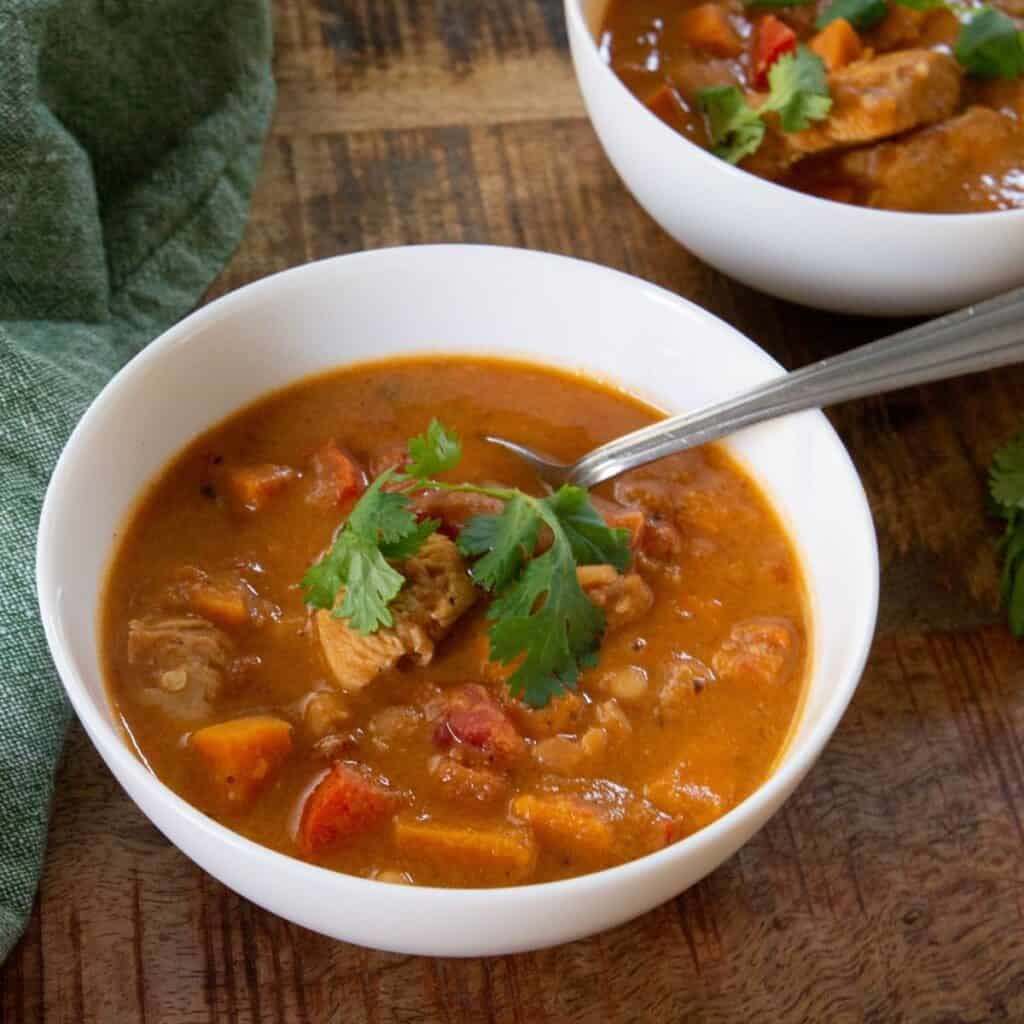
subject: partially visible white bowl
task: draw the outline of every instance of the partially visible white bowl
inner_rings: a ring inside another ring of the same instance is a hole
[[[977,214],[913,214],[862,208],[821,199],[773,184],[722,161],[673,130],[632,95],[601,57],[598,44],[602,18],[610,0],[565,0],[565,13],[574,65],[585,105],[607,155],[628,188],[645,209],[676,240],[712,266],[764,292],[819,308],[856,314],[905,315],[941,312],[992,296],[1024,282],[1024,209]]]
[[[871,517],[856,472],[824,415],[808,412],[742,432],[729,445],[758,478],[787,522],[807,573],[814,650],[806,698],[795,735],[772,777],[746,801],[711,826],[672,847],[611,870],[551,884],[487,890],[452,890],[390,885],[332,872],[265,849],[216,824],[170,791],[130,752],[112,714],[99,663],[97,611],[117,534],[141,491],[190,440],[241,406],[298,378],[356,361],[417,352],[493,353],[578,369],[615,382],[668,410],[689,409],[772,377],[780,367],[752,343],[704,311],[650,284],[594,265],[541,253],[471,246],[432,246],[367,252],[314,263],[261,280],[199,310],[156,340],[107,385],[74,431],[51,478],[39,529],[37,575],[41,613],[52,655],[73,706],[100,754],[134,801],[166,836],[212,875],[263,907],[326,935],[378,948],[431,955],[506,954],[574,939],[621,923],[676,895],[729,857],[779,808],[822,750],[854,692],[870,646],[877,607],[878,563]]]

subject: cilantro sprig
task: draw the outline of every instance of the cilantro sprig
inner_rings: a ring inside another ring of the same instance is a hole
[[[1007,522],[998,546],[1003,558],[1000,588],[1002,602],[1007,611],[1011,630],[1017,637],[1024,636],[1024,432],[1006,444],[995,453],[989,472],[989,491],[994,514]]]
[[[1024,35],[1013,20],[1001,11],[986,6],[976,10],[964,25],[954,48],[954,55],[968,73],[981,78],[1016,78],[1024,73]]]
[[[348,619],[356,630],[365,634],[394,623],[388,606],[398,594],[405,579],[389,562],[412,557],[440,524],[438,520],[430,519],[418,522],[408,507],[408,497],[403,494],[384,491],[384,486],[396,473],[390,468],[377,477],[355,505],[347,521],[337,535],[331,548],[320,561],[308,570],[302,581],[308,603],[319,608],[331,608],[336,617]],[[344,587],[345,594],[341,603],[336,605],[337,596]]]
[[[490,659],[506,665],[518,663],[508,681],[509,691],[534,706],[544,706],[552,697],[575,686],[581,669],[594,664],[605,627],[604,613],[589,599],[577,580],[577,565],[608,563],[623,572],[630,563],[629,531],[607,527],[583,488],[566,485],[545,498],[514,489],[439,481],[432,475],[456,468],[462,450],[457,435],[434,419],[425,433],[410,440],[405,470],[389,470],[379,476],[358,501],[324,557],[307,571],[302,582],[309,603],[347,621],[364,635],[394,623],[389,606],[404,585],[400,562],[414,554],[440,523],[436,520],[416,521],[407,493],[427,489],[483,494],[503,501],[501,513],[473,516],[456,537],[459,550],[472,561],[472,581],[495,596],[488,611]],[[551,534],[551,545],[539,555],[535,552],[545,527]],[[403,490],[383,490],[388,483]]]
[[[805,130],[811,122],[825,118],[832,106],[824,65],[820,58],[805,46],[800,46],[793,52],[778,58],[768,72],[769,96],[759,107],[752,107],[737,86],[717,86],[698,91],[698,99],[706,115],[714,153],[723,159],[735,164],[758,149],[766,133],[765,115],[770,112],[778,113],[783,131],[792,132]]]

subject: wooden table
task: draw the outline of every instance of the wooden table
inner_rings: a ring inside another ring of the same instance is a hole
[[[992,524],[985,516],[984,471],[994,445],[1018,428],[1024,408],[1024,373],[1003,372],[841,407],[832,417],[858,464],[875,514],[884,566],[879,635],[860,691],[822,759],[780,814],[734,858],[693,890],[618,930],[554,950],[482,961],[444,961],[377,953],[324,939],[261,911],[212,880],[163,839],[113,781],[79,728],[72,729],[63,763],[41,892],[26,936],[0,973],[2,1020],[173,1024],[207,1021],[364,1022],[855,1021],[991,1021],[1024,1019],[1024,744],[1024,649],[1007,634],[998,612]],[[284,0],[276,10],[278,109],[244,244],[211,293],[218,294],[279,269],[337,253],[406,242],[477,241],[565,252],[629,271],[697,301],[746,332],[790,367],[843,349],[893,326],[809,312],[756,294],[705,267],[663,234],[621,187],[583,113],[571,72],[559,0]]]

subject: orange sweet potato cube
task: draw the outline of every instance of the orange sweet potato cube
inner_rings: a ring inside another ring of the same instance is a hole
[[[429,863],[439,870],[456,871],[459,881],[465,880],[482,885],[516,884],[525,881],[533,872],[536,861],[536,849],[528,835],[520,832],[490,828],[478,828],[396,819],[394,827],[394,840],[399,851],[408,858]]]
[[[239,807],[250,803],[271,780],[273,775],[292,749],[291,727],[288,722],[269,714],[236,719],[203,728],[192,734],[189,744],[202,758],[211,780],[223,803],[228,806]]]
[[[575,860],[591,861],[605,859],[611,854],[614,841],[612,826],[600,816],[597,811],[583,801],[570,796],[535,796],[527,794],[513,800],[511,810],[515,816],[528,822],[541,845],[557,853]]]

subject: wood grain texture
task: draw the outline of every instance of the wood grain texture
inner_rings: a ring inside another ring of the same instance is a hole
[[[42,886],[27,933],[0,972],[0,1020],[13,1022],[291,1022],[319,1024],[693,1021],[1019,1021],[1024,1017],[1024,650],[999,625],[992,524],[985,517],[983,471],[994,445],[1017,428],[1024,405],[1024,373],[1003,372],[841,407],[832,418],[861,471],[877,521],[884,575],[879,634],[863,684],[826,753],[782,812],[734,858],[684,896],[615,931],[551,951],[479,961],[444,961],[377,953],[326,940],[255,908],[194,867],[150,826],[111,778],[79,728],[72,729],[64,758]],[[283,0],[276,8],[278,111],[244,244],[209,297],[285,267],[337,253],[410,242],[475,241],[540,248],[593,260],[642,276],[705,305],[791,366],[858,344],[897,325],[814,313],[760,296],[704,267],[650,221],[619,184],[584,117],[567,57],[559,0]]]

